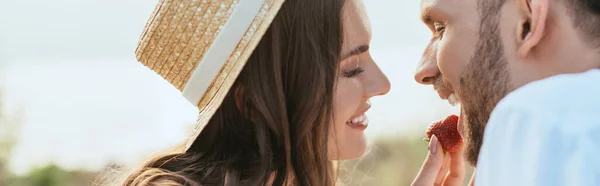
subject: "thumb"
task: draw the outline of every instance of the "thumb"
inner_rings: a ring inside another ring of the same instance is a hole
[[[474,170],[473,174],[470,181],[469,186],[474,186],[475,184],[476,174],[476,170]]]
[[[429,186],[433,185],[444,162],[444,158],[443,151],[442,147],[435,135],[433,135],[430,140],[429,147],[429,152],[417,176],[413,182],[411,186]]]

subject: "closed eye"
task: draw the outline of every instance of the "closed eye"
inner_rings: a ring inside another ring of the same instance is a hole
[[[363,71],[364,73],[364,69],[363,69],[359,67],[353,70],[349,71],[343,73],[344,77],[350,78],[355,77],[356,77],[362,73]]]

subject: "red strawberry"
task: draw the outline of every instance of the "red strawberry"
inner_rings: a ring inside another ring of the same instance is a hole
[[[457,152],[461,150],[463,144],[463,140],[458,131],[458,116],[454,115],[451,115],[443,120],[438,121],[433,123],[428,129],[426,133],[428,139],[430,139],[432,135],[436,134],[435,135],[440,143],[441,143],[442,147],[445,152]]]

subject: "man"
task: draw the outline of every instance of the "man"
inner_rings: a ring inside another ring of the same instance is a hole
[[[600,0],[422,0],[423,22],[433,31],[433,37],[424,54],[415,77],[420,84],[433,85],[443,99],[447,99],[451,103],[461,102],[461,117],[459,130],[465,140],[465,158],[473,166],[478,167],[475,185],[600,185],[600,121]],[[464,178],[464,169],[460,170],[460,158],[451,153],[450,173],[441,168],[444,163],[444,156],[431,151],[413,185],[461,185],[460,179]]]

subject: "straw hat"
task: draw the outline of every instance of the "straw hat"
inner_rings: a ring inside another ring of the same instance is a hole
[[[185,151],[189,148],[194,140],[200,133],[218,108],[256,46],[264,34],[280,8],[284,0],[160,0],[146,25],[136,50],[136,56],[137,60],[160,75],[178,89],[188,101],[199,108],[200,114],[193,134],[186,144]]]

